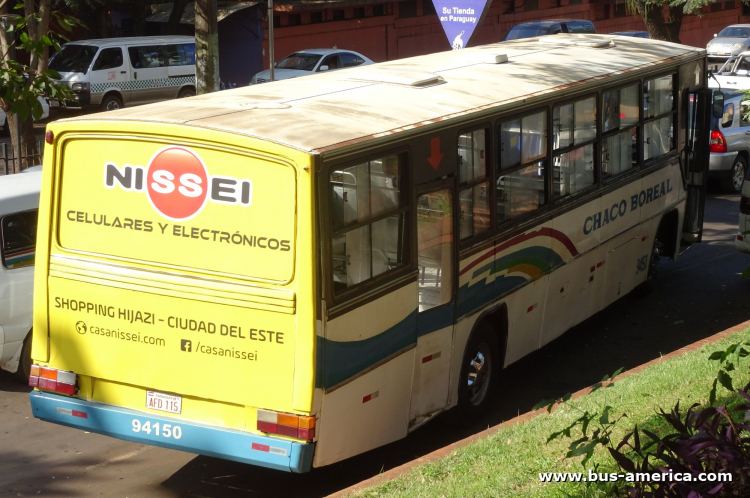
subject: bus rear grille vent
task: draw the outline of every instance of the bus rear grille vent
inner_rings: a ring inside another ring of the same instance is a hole
[[[347,78],[347,80],[390,84],[420,88],[432,86],[439,84],[443,82],[443,77],[430,72],[379,68],[380,69],[365,70]]]
[[[560,33],[561,34],[542,36],[539,40],[541,44],[571,46],[593,48],[608,48],[616,46],[614,42],[611,38],[602,35],[582,34]]]

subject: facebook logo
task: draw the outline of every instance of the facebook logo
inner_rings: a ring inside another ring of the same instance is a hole
[[[181,350],[187,352],[191,352],[192,350],[192,341],[190,340],[182,339],[181,342]]]

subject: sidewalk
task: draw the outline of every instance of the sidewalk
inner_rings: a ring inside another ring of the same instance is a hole
[[[483,438],[488,437],[500,430],[532,419],[546,412],[546,407],[532,412],[528,412],[459,441],[397,467],[332,494],[327,498],[340,498],[348,495],[353,492],[392,480],[420,465],[438,460],[449,455],[459,448],[466,446]],[[740,332],[750,327],[750,321],[746,321],[728,329],[674,351],[661,357],[640,365],[619,375],[616,379],[621,379],[640,372],[651,366],[699,349],[706,345],[718,342],[735,333]],[[572,399],[579,398],[589,393],[591,387],[587,387],[576,392],[572,395]]]

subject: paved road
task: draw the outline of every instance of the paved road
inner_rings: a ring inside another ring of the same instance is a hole
[[[476,432],[529,410],[537,401],[580,389],[597,382],[603,374],[622,366],[630,368],[746,320],[750,319],[750,307],[747,303],[750,282],[739,278],[739,273],[750,264],[750,257],[735,252],[732,241],[737,225],[739,196],[713,194],[707,204],[705,243],[691,249],[677,262],[664,262],[657,289],[645,300],[627,297],[568,332],[564,336],[510,367],[505,373],[504,393],[490,417],[470,430],[457,431],[437,420],[412,434],[406,439],[306,475],[292,475],[165,449],[124,442],[38,421],[31,418],[27,390],[2,371],[0,378],[0,496],[151,497],[193,496],[212,497],[278,497],[324,496]]]

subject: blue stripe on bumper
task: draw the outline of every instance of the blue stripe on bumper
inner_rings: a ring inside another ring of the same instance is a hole
[[[33,415],[42,420],[106,435],[125,440],[169,448],[290,472],[302,473],[311,470],[315,443],[300,443],[255,435],[240,431],[207,426],[181,420],[155,416],[134,410],[52,394],[34,390],[30,394]],[[140,427],[149,422],[151,427],[159,423],[160,435],[152,428],[149,433],[133,431],[133,419],[140,421]],[[170,425],[171,437],[164,437],[164,424]],[[174,431],[179,427],[180,437],[176,439]]]

